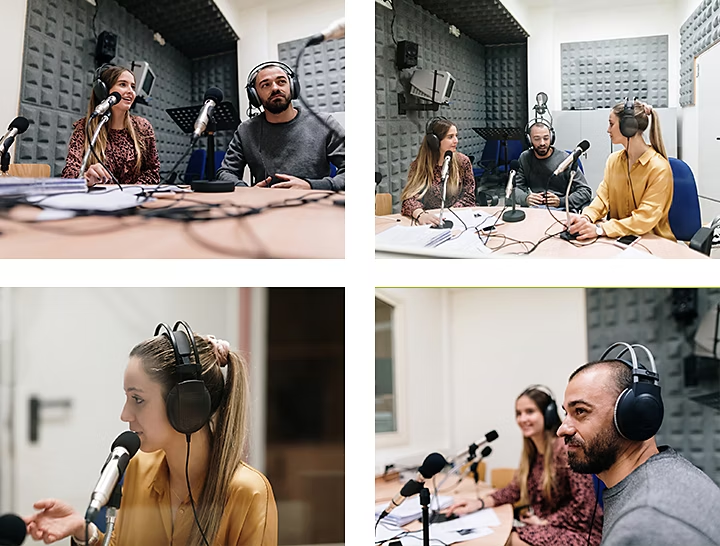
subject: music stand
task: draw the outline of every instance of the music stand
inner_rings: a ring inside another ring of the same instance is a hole
[[[508,173],[508,165],[507,140],[523,140],[524,128],[519,128],[515,127],[511,128],[499,127],[476,127],[472,129],[480,136],[487,141],[490,140],[498,140],[504,151],[504,159],[503,164],[505,167],[505,172]]]
[[[205,168],[206,180],[195,181],[191,183],[192,190],[200,192],[234,192],[234,183],[215,182],[215,146],[214,135],[215,131],[235,130],[240,123],[239,115],[231,102],[224,101],[215,107],[205,132],[208,138],[207,158]],[[185,107],[165,109],[176,124],[184,133],[189,134],[193,132],[195,123],[204,105],[198,105]]]

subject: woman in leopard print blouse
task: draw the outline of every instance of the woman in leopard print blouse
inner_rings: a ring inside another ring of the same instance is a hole
[[[130,115],[129,111],[135,99],[135,79],[133,73],[122,67],[112,66],[101,72],[100,77],[108,89],[108,95],[117,91],[123,99],[112,107],[110,120],[101,130],[95,145],[95,152],[101,159],[104,166],[91,154],[84,176],[89,186],[105,183],[113,183],[111,172],[120,184],[156,184],[160,182],[159,163],[154,132],[150,122],[138,116]],[[65,178],[77,178],[87,149],[86,122],[99,102],[93,92],[89,103],[88,115],[75,123],[65,166],[61,176]],[[98,125],[99,117],[90,121],[90,135]]]

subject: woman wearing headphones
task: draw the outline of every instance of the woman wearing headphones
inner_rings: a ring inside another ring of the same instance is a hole
[[[448,513],[465,514],[485,508],[508,503],[518,503],[528,509],[520,518],[523,525],[515,528],[508,543],[512,546],[525,545],[541,546],[548,545],[581,546],[589,543],[596,546],[600,543],[602,526],[601,508],[597,507],[591,475],[577,474],[569,469],[565,443],[556,434],[561,423],[556,404],[548,389],[539,385],[533,385],[521,393],[516,402],[516,420],[523,437],[523,449],[518,472],[509,485],[492,493],[484,495],[478,501],[464,500],[454,504],[448,509]]]
[[[140,438],[140,451],[131,459],[124,477],[122,504],[110,545],[116,546],[157,545],[277,546],[277,510],[271,486],[264,475],[241,461],[246,435],[248,393],[246,364],[236,352],[231,351],[226,341],[194,335],[188,326],[189,337],[177,329],[170,334],[163,333],[141,343],[131,351],[124,377],[126,401],[120,417]],[[33,505],[39,512],[25,519],[29,533],[34,539],[51,543],[69,536],[79,545],[85,544],[85,518],[67,504],[56,499],[45,499]],[[175,349],[182,344],[170,342],[170,335],[184,339],[186,348],[192,338],[197,352],[188,349],[182,361],[196,364],[194,353],[199,356],[201,385],[207,390],[206,405],[194,405],[196,398],[182,393]],[[88,544],[97,545],[103,540],[102,534],[91,523]],[[186,435],[191,420],[197,432]],[[181,403],[177,406],[171,402],[176,394]]]
[[[106,98],[116,91],[122,99],[110,109],[111,119],[102,127],[94,147],[94,154],[90,153],[86,169],[83,175],[89,186],[117,182],[121,184],[156,184],[160,182],[160,165],[158,157],[154,132],[150,122],[138,116],[130,115],[129,110],[135,100],[135,78],[132,72],[122,67],[112,66],[99,68],[89,103],[86,117],[75,122],[73,132],[70,140],[66,164],[61,174],[62,178],[79,178],[83,159],[89,147],[89,142],[100,121],[100,117],[91,117],[97,106]]]
[[[590,239],[604,236],[614,238],[626,235],[641,235],[651,232],[659,236],[676,241],[670,227],[668,216],[673,196],[673,178],[662,138],[659,118],[650,105],[629,99],[624,103],[617,104],[610,113],[608,132],[613,144],[621,144],[625,149],[611,154],[606,163],[604,178],[599,187],[595,199],[583,210],[581,215],[572,215],[568,228],[571,233],[577,234],[578,239]],[[650,146],[645,141],[642,134],[650,126]]]
[[[443,194],[443,186],[441,182],[441,171],[445,154],[448,150],[453,153],[449,168],[445,206],[471,207],[475,205],[475,183],[470,159],[457,151],[458,137],[457,127],[451,122],[443,118],[433,118],[427,123],[426,133],[417,156],[411,164],[408,176],[408,182],[402,191],[402,214],[411,217],[415,223],[439,225],[438,217],[427,212],[426,209],[437,209],[441,207]]]

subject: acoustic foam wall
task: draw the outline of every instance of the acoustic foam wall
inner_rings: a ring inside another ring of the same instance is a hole
[[[692,14],[680,28],[680,106],[694,105],[694,79],[693,75],[695,58],[720,40],[720,0],[702,0]]]
[[[656,107],[669,107],[668,66],[668,35],[637,38],[567,43],[561,44],[561,68],[562,110],[610,108],[628,96],[636,97]]]
[[[408,82],[414,68],[399,72],[395,64],[395,49],[391,29],[393,11],[376,3],[375,7],[376,135],[376,169],[384,175],[378,191],[393,194],[393,211],[399,212],[401,191],[406,183],[409,166],[417,153],[424,134],[427,121],[436,116],[447,117],[457,124],[459,133],[458,151],[479,158],[485,142],[471,128],[485,125],[485,47],[465,36],[456,37],[448,33],[448,24],[408,0],[395,0],[394,36],[397,41],[410,40],[419,44],[418,68],[449,71],[455,78],[456,83],[450,105],[440,107],[437,112],[409,112],[405,115],[398,114],[398,93],[404,92],[403,82]]]
[[[597,360],[605,348],[617,341],[645,344],[654,355],[660,376],[665,412],[664,422],[657,436],[658,444],[670,444],[720,485],[720,413],[709,407],[692,400],[693,391],[685,386],[683,372],[683,359],[693,351],[688,337],[693,335],[699,319],[712,307],[720,301],[720,289],[698,289],[698,308],[699,318],[685,330],[673,317],[672,310],[671,289],[586,289],[587,314],[588,360]]]
[[[527,106],[527,48],[526,44],[503,46],[486,46],[486,80],[485,84],[486,92],[486,121],[488,127],[524,128],[528,121]]]

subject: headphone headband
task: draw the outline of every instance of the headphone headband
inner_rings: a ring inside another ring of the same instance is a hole
[[[275,66],[282,69],[286,73],[289,78],[294,78],[296,76],[293,70],[286,64],[282,62],[278,61],[268,61],[259,64],[251,70],[248,76],[247,81],[247,85],[255,86],[255,80],[260,71],[266,68]]]
[[[639,344],[630,344],[623,342],[614,343],[604,351],[600,358],[601,361],[605,359],[608,354],[617,347],[625,347],[616,355],[616,359],[627,364],[628,363],[620,358],[626,353],[629,353],[631,358],[633,373],[641,376],[650,377],[654,376],[654,381],[659,382],[659,377],[654,358],[652,354],[647,347]],[[635,350],[635,348],[643,350],[647,355],[650,366],[650,370],[640,368]]]
[[[537,125],[541,125],[545,127],[549,130],[551,139],[550,142],[550,146],[554,145],[556,138],[555,132],[552,124],[545,119],[541,117],[535,117],[526,124],[525,130],[526,140],[530,148],[533,148],[532,138],[531,140],[530,132],[533,126]]]
[[[546,386],[539,384],[534,384],[526,388],[521,395],[521,396],[529,394],[532,391],[538,391],[547,395],[550,399],[546,407],[540,410],[542,411],[544,420],[544,430],[552,430],[559,426],[561,422],[559,419],[557,404],[554,396],[551,390]]]
[[[556,399],[552,392],[549,388],[543,385],[539,384],[534,384],[526,388],[523,394],[526,394],[534,390],[542,392],[547,395],[553,400]]]
[[[246,81],[246,92],[250,105],[256,108],[260,108],[261,104],[260,98],[255,87],[255,81],[260,71],[269,67],[277,67],[285,72],[289,80],[290,94],[291,100],[295,100],[299,97],[300,89],[300,83],[298,77],[288,65],[279,61],[267,61],[258,65],[251,70]]]

